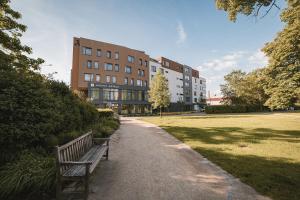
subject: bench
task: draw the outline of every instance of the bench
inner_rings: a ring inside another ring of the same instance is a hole
[[[61,146],[56,146],[57,175],[57,186],[56,193],[57,199],[61,199],[65,195],[79,195],[86,199],[88,198],[89,188],[89,177],[92,173],[102,158],[108,160],[109,146],[109,138],[93,138],[93,133],[91,131]],[[63,187],[64,183],[69,183],[71,182],[80,183],[85,186],[83,191],[75,191],[63,192]]]

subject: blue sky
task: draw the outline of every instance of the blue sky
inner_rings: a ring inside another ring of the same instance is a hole
[[[70,81],[70,72],[72,61],[72,37],[83,37],[123,45],[132,48],[146,51],[151,57],[155,58],[161,55],[198,69],[201,75],[207,79],[207,88],[212,94],[219,93],[219,86],[223,81],[223,76],[234,69],[241,69],[247,71],[266,65],[268,61],[260,51],[266,42],[272,41],[276,34],[283,26],[279,18],[280,11],[274,9],[264,19],[258,19],[253,16],[240,16],[236,23],[230,22],[225,12],[217,10],[213,0],[192,0],[188,1],[182,0],[159,0],[155,1],[145,0],[67,0],[63,1],[59,0],[12,0],[12,7],[23,14],[21,22],[29,26],[21,41],[33,48],[33,56],[43,58],[49,66],[42,67],[42,73],[48,73],[57,72],[54,77],[67,83]],[[279,6],[284,7],[283,0]]]

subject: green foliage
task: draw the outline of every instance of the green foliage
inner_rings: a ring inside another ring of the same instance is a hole
[[[160,108],[160,112],[163,107],[165,107],[169,106],[170,102],[170,95],[169,91],[168,82],[166,78],[164,76],[159,70],[156,75],[153,78],[151,82],[149,93],[149,101],[151,102],[154,109],[159,108]]]
[[[48,194],[53,193],[55,186],[55,160],[51,157],[41,155],[36,153],[23,152],[19,159],[12,163],[8,163],[1,168],[0,175],[0,199],[16,199],[16,197],[22,197],[22,199],[42,199],[49,198]]]
[[[115,130],[119,128],[120,123],[118,119],[112,118],[102,118],[102,120],[93,127],[93,133],[95,134],[94,137],[101,138],[106,138],[110,136]]]
[[[225,81],[225,85],[221,85],[221,91],[223,95],[224,99],[224,104],[229,105],[239,105],[258,106],[262,108],[268,96],[265,94],[264,87],[266,83],[265,78],[264,69],[258,69],[254,71],[249,73],[243,72],[239,70],[235,70],[230,73],[224,77]]]
[[[281,20],[286,23],[284,29],[278,33],[276,38],[271,42],[266,44],[264,48],[262,49],[269,58],[269,63],[264,70],[264,76],[265,84],[263,88],[268,98],[265,105],[272,109],[284,109],[299,104],[300,100],[300,13],[300,1],[294,0],[286,0],[288,5],[286,9],[284,9],[281,15]],[[263,7],[267,7],[266,15],[274,6],[277,7],[276,0],[254,0],[250,1],[236,0],[216,0],[216,4],[217,8],[226,11],[229,15],[230,20],[235,21],[238,13],[249,15],[253,12],[256,17]]]
[[[114,117],[114,113],[113,110],[109,109],[98,109],[99,117],[102,118],[110,118]]]
[[[253,112],[257,112],[268,111],[270,110],[266,107],[262,107],[258,105],[217,105],[215,106],[208,106],[205,108],[205,112],[208,114],[212,114],[229,113],[240,113]]]

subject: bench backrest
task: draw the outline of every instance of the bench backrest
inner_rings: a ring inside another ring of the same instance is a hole
[[[59,162],[70,161],[77,161],[92,147],[93,143],[93,136],[92,131],[89,132],[63,145],[56,148],[57,150],[56,154],[58,163]],[[65,170],[69,167],[65,166],[62,170],[64,171]]]

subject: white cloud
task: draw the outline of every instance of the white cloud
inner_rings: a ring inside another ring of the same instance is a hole
[[[184,43],[187,37],[187,33],[186,33],[182,24],[183,23],[179,21],[177,24],[177,28],[176,29],[178,36],[177,44],[179,44]]]
[[[251,55],[248,59],[248,61],[252,64],[257,65],[257,67],[263,67],[267,65],[268,63],[268,59],[265,55],[261,50],[257,50],[256,52]]]

